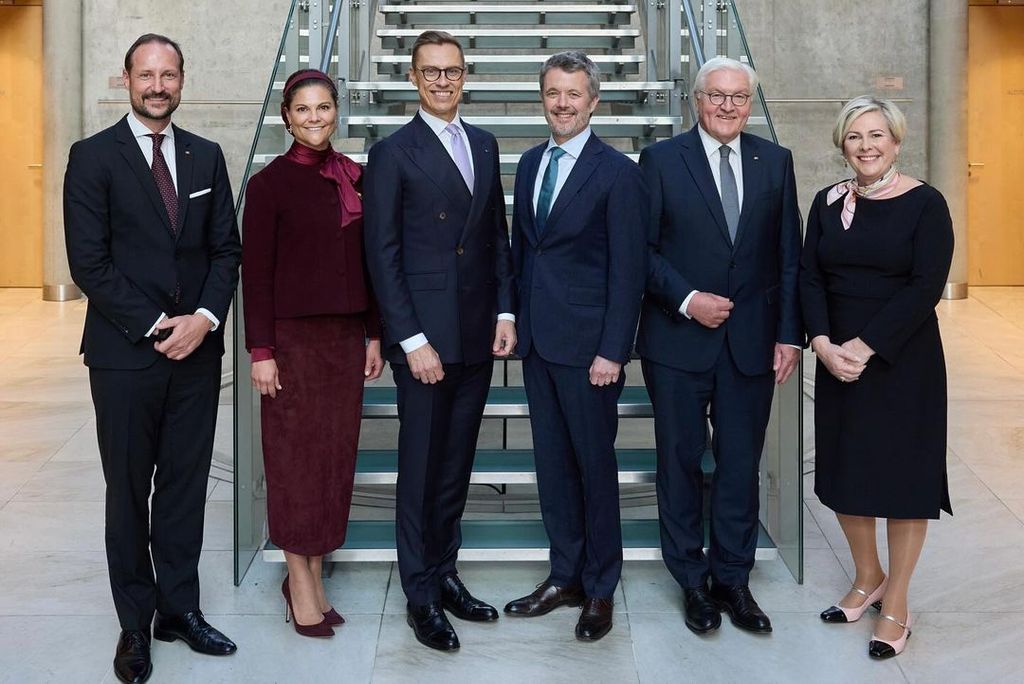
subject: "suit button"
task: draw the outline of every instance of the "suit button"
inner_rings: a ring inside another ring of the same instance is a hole
[[[464,251],[463,247],[461,245],[456,248],[456,254],[460,256],[463,255]]]
[[[735,269],[737,266],[735,262],[730,262],[729,267],[731,269]]]
[[[543,250],[541,249],[537,249],[536,253],[538,257],[539,256],[543,254]]]
[[[447,217],[446,212],[443,212],[443,211],[439,213],[438,218],[441,220],[445,220]]]

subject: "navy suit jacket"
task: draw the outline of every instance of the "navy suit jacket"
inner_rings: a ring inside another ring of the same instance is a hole
[[[475,189],[471,195],[455,163],[431,128],[417,114],[409,123],[371,148],[364,178],[364,235],[368,266],[384,324],[384,352],[390,363],[407,363],[399,342],[423,332],[444,363],[479,363],[491,358],[497,314],[515,310],[508,232],[500,175],[498,146],[492,134],[462,122],[474,162]]]
[[[738,369],[746,375],[764,374],[772,370],[775,342],[803,346],[804,340],[798,295],[798,271],[801,246],[800,223],[792,156],[787,149],[753,135],[741,133],[743,200],[735,243],[730,240],[721,200],[696,126],[688,132],[650,146],[641,153],[640,162],[651,192],[651,221],[649,226],[647,283],[638,336],[638,350],[642,356],[663,365],[690,372],[702,372],[711,368],[718,358],[724,344],[728,344]],[[735,302],[729,319],[715,330],[677,312],[682,302],[692,290],[720,295]]]
[[[641,208],[648,206],[648,193],[639,166],[591,134],[549,213],[544,233],[538,236],[532,197],[538,170],[547,142],[524,153],[516,173],[512,233],[513,259],[521,304],[517,313],[518,354],[525,357],[533,348],[546,361],[569,366],[589,367],[597,355],[626,364],[632,345],[644,287],[646,214]]]
[[[125,117],[119,123],[72,145],[64,183],[64,221],[68,259],[73,280],[89,298],[81,351],[88,367],[128,370],[149,367],[161,356],[145,335],[163,312],[172,317],[205,308],[221,321],[217,330],[208,334],[189,359],[216,358],[223,354],[228,309],[237,283],[241,250],[230,185],[222,151],[218,145],[174,126],[179,229],[172,235],[169,218],[152,173]],[[191,193],[208,190],[205,194],[190,198]]]

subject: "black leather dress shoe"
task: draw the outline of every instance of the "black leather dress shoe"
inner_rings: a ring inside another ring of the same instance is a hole
[[[441,579],[442,602],[443,608],[460,619],[480,622],[497,620],[499,616],[497,610],[492,606],[473,597],[456,574],[450,574]]]
[[[772,628],[769,618],[760,608],[754,599],[747,585],[723,585],[712,583],[710,595],[723,611],[727,612],[730,616],[732,623],[738,627],[756,633],[770,633]]]
[[[416,638],[420,643],[430,648],[442,651],[454,651],[459,649],[460,645],[458,638],[452,626],[448,620],[439,602],[433,602],[422,606],[407,605],[407,622],[413,630]]]
[[[560,587],[545,581],[538,585],[534,592],[528,595],[512,601],[505,606],[504,612],[510,615],[528,617],[532,617],[544,615],[561,606],[580,606],[586,598],[581,587]]]
[[[600,639],[608,633],[612,627],[613,603],[611,599],[589,598],[584,602],[583,610],[575,629],[576,639],[587,641],[595,641]]]
[[[237,649],[236,644],[215,628],[208,624],[200,610],[188,612],[179,616],[166,616],[158,613],[155,617],[153,629],[153,638],[167,642],[172,642],[178,639],[183,640],[193,650],[203,654],[220,656],[233,654]]]
[[[704,586],[696,588],[684,588],[683,593],[684,597],[685,623],[690,630],[697,634],[704,634],[719,628],[721,624],[721,612],[716,602],[712,600]]]
[[[113,663],[113,670],[119,681],[129,684],[140,684],[148,680],[152,672],[152,664],[150,652],[150,638],[148,633],[140,630],[122,630],[118,642]]]

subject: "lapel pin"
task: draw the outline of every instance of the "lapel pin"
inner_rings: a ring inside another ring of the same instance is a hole
[[[754,157],[753,155],[753,160],[755,161],[759,160],[759,157],[755,155]]]
[[[185,153],[185,155],[190,155],[190,151],[188,150],[186,150]],[[756,157],[755,158],[756,160]]]

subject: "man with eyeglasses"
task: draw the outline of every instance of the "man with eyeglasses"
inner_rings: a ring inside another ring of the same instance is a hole
[[[400,423],[396,512],[397,556],[402,585],[408,600],[407,619],[418,641],[431,648],[448,652],[459,648],[459,640],[444,611],[464,620],[491,621],[499,618],[496,609],[472,596],[457,575],[456,563],[461,541],[461,523],[481,420],[492,374],[494,356],[507,357],[516,344],[514,294],[507,223],[499,170],[499,152],[494,136],[461,120],[457,113],[466,70],[462,47],[452,35],[439,31],[425,31],[414,42],[409,78],[419,92],[419,110],[409,123],[371,148],[364,183],[364,227],[367,261],[384,324],[384,347],[395,379]]]
[[[698,72],[694,90],[699,122],[692,130],[644,149],[640,159],[652,196],[648,257],[647,289],[640,321],[637,345],[654,410],[657,453],[657,483],[663,558],[683,590],[686,626],[698,635],[719,628],[723,610],[737,627],[756,633],[770,633],[771,624],[747,586],[758,542],[759,467],[775,384],[785,383],[795,369],[804,340],[797,290],[800,224],[791,152],[766,140],[743,132],[750,115],[758,79],[749,65],[718,56],[706,62]],[[709,553],[705,555],[702,459],[707,443],[707,419],[709,406],[715,469],[711,485]]]

